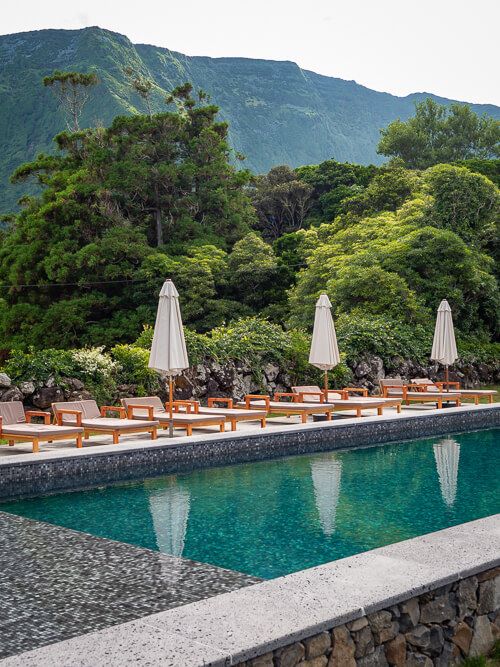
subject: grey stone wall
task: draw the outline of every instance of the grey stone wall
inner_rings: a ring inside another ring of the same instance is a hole
[[[500,568],[495,568],[400,603],[315,635],[239,664],[243,667],[442,667],[460,665],[466,657],[486,654],[500,636]]]
[[[287,369],[275,363],[267,363],[262,367],[256,368],[247,363],[239,361],[221,363],[207,359],[204,364],[198,364],[176,379],[176,399],[197,399],[203,401],[210,396],[230,396],[238,400],[248,393],[265,393],[272,394],[277,391],[288,391],[294,382]],[[58,384],[52,377],[42,384],[27,380],[16,384],[4,373],[0,373],[0,401],[22,400],[26,406],[47,409],[53,402],[67,400],[79,400],[93,397],[80,379],[68,378]],[[395,376],[410,379],[417,377],[428,377],[434,380],[443,379],[443,369],[437,364],[422,365],[409,359],[395,358],[385,365],[381,358],[374,355],[365,355],[351,365],[352,380],[348,384],[367,388],[372,393],[377,391],[380,378]],[[495,364],[457,362],[450,371],[450,379],[460,381],[464,389],[486,384],[500,384],[500,360]],[[132,383],[118,386],[111,400],[116,403],[120,398],[142,394],[140,388]],[[298,384],[310,384],[310,378],[299,378]],[[165,400],[168,394],[164,386],[159,395]]]

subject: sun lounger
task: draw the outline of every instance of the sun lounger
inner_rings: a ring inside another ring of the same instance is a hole
[[[467,389],[460,388],[460,383],[455,381],[441,382],[434,382],[427,378],[417,378],[412,379],[412,383],[422,386],[423,390],[430,393],[439,393],[448,394],[451,390],[451,393],[459,394],[463,398],[472,398],[477,406],[480,398],[487,398],[489,403],[493,403],[493,396],[497,393],[495,390]]]
[[[125,408],[118,406],[102,406],[100,411],[94,399],[70,402],[58,402],[51,404],[57,423],[61,426],[74,425],[83,427],[85,440],[92,434],[112,434],[114,444],[118,444],[120,436],[137,433],[150,433],[152,441],[157,438],[158,421],[148,414],[147,420],[137,420],[127,419]],[[108,413],[118,413],[119,417],[108,417]]]
[[[237,423],[241,421],[260,421],[262,429],[266,426],[266,418],[267,414],[265,410],[257,411],[254,410],[234,407],[234,402],[232,398],[216,397],[211,397],[207,399],[208,406],[201,406],[198,401],[189,401],[192,405],[192,409],[195,414],[206,415],[217,415],[224,416],[227,422],[231,423],[231,430],[234,431],[237,429]],[[218,403],[222,403],[225,407],[217,407]]]
[[[132,420],[140,419],[147,415],[151,415],[159,423],[162,428],[168,428],[172,420],[174,428],[178,428],[185,429],[188,436],[192,435],[193,428],[197,428],[207,426],[218,426],[220,431],[224,433],[226,419],[224,415],[218,414],[199,414],[195,413],[190,401],[175,401],[173,404],[173,415],[171,421],[169,412],[158,396],[150,396],[144,397],[125,398],[121,399],[122,405],[127,411],[128,418]]]
[[[22,401],[0,402],[0,438],[7,439],[9,445],[13,446],[16,442],[31,442],[33,453],[39,452],[39,442],[51,442],[57,440],[70,440],[74,439],[77,447],[81,448],[83,428],[75,426],[58,426],[50,424],[51,417],[50,413],[46,412],[33,410],[25,412]],[[34,417],[43,417],[44,424],[34,423],[30,420]]]
[[[336,411],[355,411],[357,417],[362,417],[362,410],[372,409],[376,409],[378,415],[382,415],[385,407],[396,407],[398,414],[401,410],[401,404],[402,400],[400,398],[368,397],[366,388],[345,388],[341,390],[328,390],[328,403],[333,405]],[[296,400],[300,402],[323,402],[325,395],[325,391],[316,386],[293,386],[292,389],[296,396]],[[362,397],[355,397],[351,398],[349,394],[357,392],[362,393]]]
[[[443,402],[452,401],[458,406],[460,405],[460,394],[456,393],[440,392],[430,392],[424,391],[422,385],[409,383],[399,378],[386,378],[379,381],[381,393],[383,397],[393,398],[398,397],[408,406],[411,402],[421,403],[430,402],[436,403],[438,408],[443,408]]]
[[[331,420],[332,413],[335,406],[325,403],[300,403],[294,400],[286,401],[280,400],[283,398],[294,398],[296,394],[285,392],[276,392],[273,397],[272,401],[268,395],[251,394],[245,396],[243,401],[238,402],[237,406],[249,410],[264,410],[268,415],[271,413],[289,415],[297,415],[301,417],[302,423],[306,423],[309,416],[321,414],[326,415],[327,420]]]

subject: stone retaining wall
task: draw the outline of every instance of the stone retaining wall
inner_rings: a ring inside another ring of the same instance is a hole
[[[461,664],[466,657],[486,654],[500,636],[500,567],[464,579],[365,616],[239,664],[245,667],[443,667]]]

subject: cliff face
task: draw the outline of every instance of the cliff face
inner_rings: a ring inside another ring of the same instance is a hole
[[[8,178],[16,166],[51,148],[52,137],[64,127],[64,121],[49,90],[43,88],[41,78],[56,69],[96,70],[101,81],[83,117],[83,125],[108,124],[115,115],[145,110],[142,101],[132,94],[123,74],[123,68],[129,65],[155,82],[154,110],[165,110],[164,95],[176,85],[188,81],[209,93],[213,101],[221,107],[221,117],[230,123],[230,140],[233,148],[247,156],[244,165],[257,172],[263,172],[277,164],[297,165],[316,163],[328,158],[361,163],[381,163],[376,151],[380,129],[396,118],[407,119],[413,112],[415,102],[430,95],[420,93],[401,98],[371,90],[353,82],[319,75],[299,68],[295,63],[233,58],[190,57],[158,47],[133,44],[123,35],[93,27],[80,30],[47,30],[0,36],[0,212],[11,209],[21,191],[8,184]],[[492,105],[472,105],[473,110],[500,118],[500,108]],[[432,96],[443,104],[451,101]]]

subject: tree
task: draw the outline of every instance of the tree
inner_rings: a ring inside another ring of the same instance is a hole
[[[272,248],[254,232],[248,234],[234,245],[233,249],[228,258],[229,273],[236,293],[243,302],[251,307],[261,309],[270,303],[268,291],[274,288],[273,282],[277,274],[277,260]]]
[[[449,107],[443,106],[429,98],[415,105],[416,110],[415,115],[406,121],[396,120],[381,131],[381,138],[377,149],[380,154],[393,158],[400,158],[409,169],[424,169],[435,164],[475,158],[487,158],[500,156],[500,122],[486,115],[478,116],[467,105],[453,104]]]
[[[327,160],[318,165],[310,165],[297,168],[295,171],[299,179],[313,187],[309,216],[323,222],[331,222],[342,210],[342,203],[345,199],[361,193],[368,185],[379,169],[372,165],[367,166],[336,162],[335,160]]]
[[[67,123],[68,129],[72,132],[77,132],[80,128],[79,123],[80,117],[84,108],[90,97],[90,91],[93,86],[97,85],[99,81],[97,76],[94,72],[84,73],[71,71],[67,72],[56,70],[52,75],[44,77],[43,81],[43,85],[52,89],[67,119]]]
[[[287,166],[279,166],[271,169],[267,175],[256,177],[254,182],[253,203],[258,215],[259,227],[266,238],[275,239],[283,234],[301,229],[304,223],[305,217],[310,207],[313,188],[308,184],[297,178],[295,172]]]
[[[498,226],[500,207],[500,194],[497,187],[486,177],[478,173],[474,173],[463,167],[441,164],[431,168],[425,173],[425,181],[433,198],[432,211],[432,220],[436,226],[453,231],[465,241],[478,247],[483,248],[495,240],[498,235]]]
[[[476,248],[470,247],[453,231],[432,226],[432,196],[426,195],[406,202],[394,212],[384,212],[352,221],[345,229],[335,223],[308,230],[302,246],[307,249],[307,267],[301,271],[290,295],[290,324],[308,326],[313,320],[314,302],[320,292],[326,291],[331,298],[336,314],[356,313],[361,319],[372,315],[412,326],[419,324],[432,328],[437,306],[441,299],[446,298],[452,303],[457,330],[468,333],[496,332],[500,297],[498,285],[493,274],[493,259]]]
[[[246,171],[237,171],[229,162],[226,124],[216,121],[217,107],[188,103],[185,113],[177,111],[147,116],[116,117],[110,127],[60,133],[55,140],[61,152],[53,157],[41,155],[33,162],[18,169],[14,177],[19,181],[36,176],[43,187],[40,198],[27,198],[0,247],[0,280],[5,286],[5,300],[0,313],[0,337],[5,345],[68,346],[86,344],[112,344],[133,339],[144,323],[153,320],[159,285],[169,272],[180,275],[193,296],[199,286],[200,298],[192,304],[191,323],[202,322],[205,304],[224,296],[220,250],[229,249],[250,229],[255,217],[244,188],[249,179]],[[148,271],[155,245],[163,251],[156,271]],[[185,271],[180,265],[187,256]],[[193,249],[205,245],[204,252]],[[156,286],[146,289],[148,281]],[[205,248],[210,243],[215,250]]]
[[[346,198],[339,207],[340,212],[350,212],[357,215],[370,214],[382,211],[394,211],[401,206],[404,201],[409,198],[416,185],[416,179],[414,175],[401,167],[382,168],[376,175],[375,175],[366,188],[356,195]]]
[[[124,73],[128,80],[133,90],[144,100],[149,117],[153,116],[151,101],[151,92],[153,88],[153,83],[151,80],[144,77],[131,67],[124,68]]]

